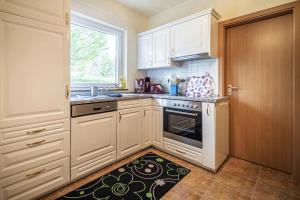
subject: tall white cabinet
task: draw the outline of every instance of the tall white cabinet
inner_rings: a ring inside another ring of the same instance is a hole
[[[33,199],[68,182],[70,178],[70,135],[69,104],[69,73],[68,68],[69,26],[70,0],[46,0],[42,1],[36,0],[2,0],[0,4],[0,164],[0,199]]]

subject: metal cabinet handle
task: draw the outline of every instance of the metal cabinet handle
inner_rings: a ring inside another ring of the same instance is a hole
[[[42,140],[34,143],[27,144],[28,147],[32,147],[37,146],[45,142],[46,142],[46,140]]]
[[[44,172],[46,169],[43,169],[39,171],[31,174],[27,174],[26,177],[28,178],[32,178]]]
[[[174,150],[180,153],[185,154],[187,153],[182,151],[181,151],[177,149]]]
[[[123,115],[119,114],[119,123],[121,120],[122,116]]]
[[[144,118],[146,115],[146,110],[144,108]]]
[[[207,116],[211,116],[209,114],[209,104],[207,104],[207,111],[206,109]]]
[[[29,135],[33,135],[38,134],[44,131],[46,131],[46,129],[38,129],[40,130],[28,131],[27,134]]]
[[[69,97],[69,92],[70,94],[69,90],[69,87],[70,86],[66,85],[65,92],[65,98],[68,99]]]
[[[179,111],[177,111],[166,109],[165,111],[170,113],[181,114],[189,116],[192,116],[195,117],[199,115],[196,113],[191,113]]]

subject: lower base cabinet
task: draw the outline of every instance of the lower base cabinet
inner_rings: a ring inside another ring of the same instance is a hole
[[[30,170],[13,175],[3,179],[1,179],[0,184],[0,200],[21,200],[34,199],[37,197],[57,188],[69,182],[70,180],[70,159],[68,157],[34,168]]]
[[[159,106],[153,106],[152,111],[152,142],[153,146],[160,148],[163,148],[163,108]]]
[[[142,147],[142,122],[141,124],[142,110],[139,108],[128,108],[130,109],[126,109],[118,111],[117,135],[117,159],[123,158],[141,149]]]
[[[109,112],[105,113],[92,115],[74,118],[72,118],[71,123],[72,130],[71,137],[71,168],[72,166],[71,178],[72,180],[88,174],[104,166],[110,162],[116,161],[116,145],[117,123],[116,125],[117,117],[117,112]]]

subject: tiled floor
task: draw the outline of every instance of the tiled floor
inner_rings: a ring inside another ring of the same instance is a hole
[[[241,200],[245,199],[266,200],[291,200],[296,199],[300,200],[300,184],[293,181],[289,175],[267,168],[234,158],[230,158],[222,168],[215,174],[209,172],[199,167],[162,152],[155,149],[147,149],[112,165],[104,169],[78,181],[62,189],[47,196],[42,200],[53,200],[113,170],[145,154],[150,151],[160,155],[191,170],[191,172],[184,178],[163,197],[162,200],[219,200]]]

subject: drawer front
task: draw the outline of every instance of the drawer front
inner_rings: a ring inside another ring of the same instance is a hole
[[[151,106],[152,104],[152,98],[148,98],[146,99],[142,99],[142,106]]]
[[[175,143],[176,142],[170,142],[170,140],[168,141],[164,141],[164,149],[174,154],[175,155],[180,156],[180,157],[196,163],[201,164],[203,163],[202,159],[202,153],[199,151],[192,150],[191,148],[187,148]]]
[[[118,110],[123,109],[131,108],[135,108],[141,106],[142,104],[142,100],[140,99],[136,100],[132,100],[118,101]]]
[[[158,99],[154,98],[153,100],[152,98],[152,105],[155,106],[163,106],[163,99]]]
[[[10,144],[27,140],[31,139],[50,135],[54,135],[65,131],[70,130],[70,120],[68,119],[63,119],[65,120],[60,120],[49,122],[33,124],[29,125],[10,128],[4,129],[0,129],[0,145]]]
[[[114,152],[111,152],[90,160],[84,163],[82,163],[76,166],[71,168],[71,179],[73,180],[89,174],[95,171],[100,169],[100,168],[104,167],[113,162],[116,161],[116,151],[112,151]]]
[[[70,133],[71,132],[67,131],[62,133],[29,140],[13,144],[5,145],[0,147],[0,178],[8,176],[22,171],[27,170],[51,161],[56,160],[69,155],[70,153]]]
[[[29,170],[0,180],[0,199],[7,200],[26,200],[33,199],[59,187],[60,186],[69,182],[70,180],[70,167],[69,162],[70,164],[69,158],[64,158]]]

